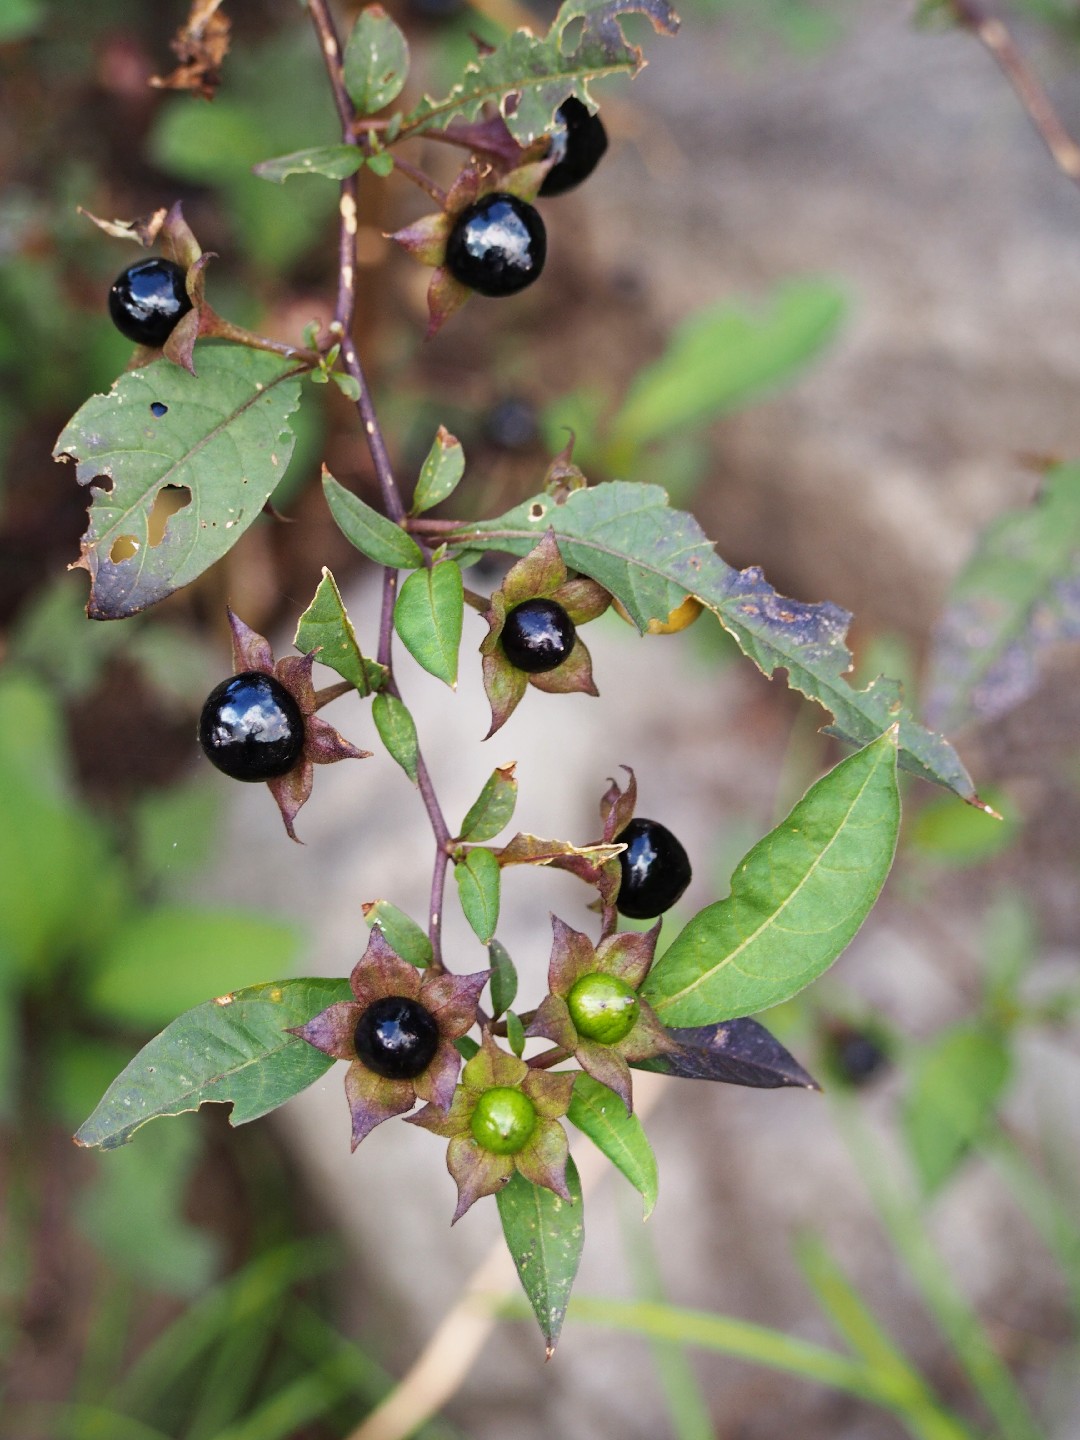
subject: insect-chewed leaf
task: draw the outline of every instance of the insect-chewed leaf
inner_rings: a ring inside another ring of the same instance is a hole
[[[656,1204],[659,1180],[656,1159],[638,1116],[627,1114],[624,1104],[609,1088],[583,1072],[577,1076],[567,1118],[588,1136],[641,1194],[644,1202],[644,1218],[648,1218]]]
[[[395,629],[405,646],[424,669],[451,686],[456,685],[464,606],[462,573],[455,560],[444,560],[430,567],[418,569],[406,578],[401,587],[394,610]]]
[[[356,687],[362,697],[380,689],[386,678],[386,668],[363,656],[332,572],[324,567],[321,581],[310,604],[300,617],[294,641],[296,648],[305,654],[318,649],[318,662],[333,669]]]
[[[479,847],[469,850],[463,860],[455,866],[454,873],[463,912],[473,930],[482,943],[487,944],[492,940],[497,927],[500,904],[500,870],[498,861],[490,850]]]
[[[663,357],[639,373],[608,430],[612,447],[638,446],[727,411],[781,381],[819,352],[835,335],[843,312],[843,295],[834,284],[822,280],[802,279],[779,287],[762,315],[746,314],[742,308],[725,303],[696,314],[675,332]]]
[[[360,14],[346,44],[343,60],[343,78],[349,95],[361,116],[373,115],[395,99],[405,84],[409,67],[409,50],[404,34],[382,7],[376,4],[367,6]]]
[[[412,782],[416,785],[419,748],[416,726],[409,710],[399,698],[384,692],[376,696],[373,703],[372,716],[381,739],[392,758],[401,766]]]
[[[999,1029],[978,1020],[949,1030],[926,1045],[916,1057],[911,1082],[903,1107],[903,1128],[922,1188],[928,1196],[940,1189],[984,1129],[999,1101],[1010,1076],[1011,1062],[1008,1046]]]
[[[328,1006],[352,997],[347,980],[304,978],[250,987],[205,1003],[177,1018],[140,1051],[114,1082],[75,1138],[79,1145],[107,1149],[126,1143],[142,1125],[153,1119],[193,1111],[208,1102],[232,1102],[231,1124],[238,1125],[261,1117],[319,1079],[333,1061],[285,1029],[303,1024]]]
[[[499,941],[493,940],[489,946],[489,956],[491,968],[490,988],[493,1014],[492,1018],[497,1019],[510,1009],[516,997],[518,988],[518,977],[513,961],[505,947]]]
[[[842,762],[812,787],[784,821],[750,851],[733,874],[731,895],[699,912],[680,933],[645,980],[641,992],[667,1026],[701,1026],[753,1013],[788,999],[824,972],[852,939],[874,903],[888,873],[895,849],[900,813],[896,771],[896,729]]]
[[[373,902],[367,902],[362,906],[365,919],[370,927],[378,926],[393,951],[403,959],[420,968],[427,968],[431,964],[433,952],[431,942],[425,931],[409,916],[386,900],[380,900]]]
[[[266,180],[279,183],[294,175],[319,175],[336,180],[342,180],[356,173],[365,163],[365,154],[358,146],[336,144],[302,150],[260,162],[253,167],[254,174]]]
[[[198,379],[164,358],[121,376],[106,395],[94,395],[76,412],[55,443],[54,458],[76,460],[78,482],[92,485],[89,521],[76,566],[87,569],[92,580],[88,612],[95,619],[115,619],[134,614],[191,582],[226,553],[257,517],[283,475],[295,442],[287,421],[300,402],[300,368],[276,356],[241,346],[204,343],[198,348]],[[157,534],[162,502],[171,497],[182,502],[170,512],[162,534]]]
[[[461,828],[460,839],[474,843],[490,840],[509,824],[515,808],[517,795],[517,784],[515,776],[515,763],[495,769],[484,785],[478,797],[466,815]]]
[[[1049,472],[1037,504],[1001,516],[984,532],[975,553],[955,583],[934,639],[926,711],[934,724],[953,725],[996,719],[1022,702],[1037,686],[1039,653],[1051,644],[1080,635],[1080,466],[1071,465]]]
[[[584,1244],[583,1202],[580,1181],[572,1158],[567,1160],[566,1183],[573,1200],[569,1204],[547,1188],[532,1184],[516,1172],[496,1197],[506,1242],[527,1297],[543,1333],[549,1359],[557,1345]]]
[[[358,550],[377,563],[388,567],[413,569],[423,565],[423,555],[416,543],[402,528],[381,514],[344,487],[324,468],[323,487],[329,508],[342,533]]]
[[[634,76],[645,63],[640,49],[626,42],[620,18],[631,13],[646,15],[657,33],[674,34],[679,26],[678,16],[665,0],[565,0],[544,38],[521,28],[467,66],[463,79],[444,100],[427,97],[403,121],[403,132],[447,126],[454,119],[475,120],[488,103],[498,106],[514,138],[524,145],[551,128],[555,110],[571,95],[595,108],[587,87],[590,79],[620,73]],[[566,32],[576,22],[583,22],[575,42]]]
[[[614,481],[568,492],[561,499],[542,493],[501,516],[443,537],[456,546],[480,540],[513,554],[526,555],[548,528],[554,529],[566,564],[600,583],[623,604],[643,633],[651,620],[663,621],[691,593],[714,612],[748,657],[770,678],[779,667],[786,671],[789,685],[823,706],[835,717],[826,731],[854,744],[865,745],[899,722],[900,763],[903,768],[950,789],[971,803],[980,804],[968,773],[949,742],[921,726],[902,705],[897,683],[881,679],[863,690],[853,690],[844,677],[852,662],[845,640],[851,615],[829,602],[810,604],[784,598],[769,586],[758,566],[740,572],[723,562],[693,516],[670,508],[661,486]]]
[[[432,508],[447,498],[456,488],[464,473],[465,459],[461,443],[441,425],[430,451],[423,464],[415,489],[411,514],[419,514]]]
[[[679,1044],[680,1049],[632,1063],[637,1068],[668,1074],[678,1078],[701,1079],[756,1088],[796,1087],[818,1089],[817,1083],[763,1025],[747,1016],[711,1025],[670,1030],[668,1035]]]

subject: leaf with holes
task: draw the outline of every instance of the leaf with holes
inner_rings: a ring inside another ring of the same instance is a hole
[[[296,648],[306,655],[316,649],[318,662],[331,668],[356,687],[363,697],[384,685],[387,673],[385,667],[363,656],[351,621],[332,573],[324,567],[320,584],[310,604],[300,617],[294,641]]]
[[[577,1077],[567,1119],[588,1136],[641,1194],[644,1202],[644,1219],[648,1218],[655,1206],[658,1195],[658,1167],[652,1148],[638,1117],[628,1113],[621,1100],[609,1088],[582,1072]]]
[[[584,1244],[583,1202],[580,1180],[572,1158],[567,1160],[566,1184],[572,1198],[569,1203],[542,1186],[532,1184],[516,1172],[496,1197],[506,1242],[523,1287],[545,1338],[548,1359],[555,1351]]]
[[[487,944],[492,940],[497,926],[500,906],[500,869],[498,861],[490,850],[479,847],[469,850],[461,861],[456,864],[454,872],[462,909],[472,929],[482,943]]]
[[[402,584],[394,609],[394,626],[404,645],[423,668],[452,687],[456,685],[464,609],[463,582],[460,568],[454,560],[444,560],[433,565],[430,569],[422,568],[409,575]]]
[[[409,50],[404,34],[380,5],[370,5],[361,11],[347,41],[343,59],[343,76],[346,89],[360,116],[373,115],[395,99],[405,84],[409,67]]]
[[[596,78],[621,73],[633,77],[645,63],[641,50],[626,41],[621,22],[629,13],[647,16],[657,34],[675,34],[680,20],[666,0],[564,0],[545,37],[537,37],[524,28],[516,31],[465,67],[464,78],[444,100],[425,96],[418,106],[402,119],[402,133],[449,126],[453,120],[476,121],[486,105],[497,106],[514,138],[524,145],[551,128],[555,111],[570,95],[596,109],[587,85]],[[579,21],[580,27],[575,39],[572,30]]]
[[[666,1026],[702,1027],[752,1013],[787,1000],[823,973],[853,938],[875,902],[891,866],[899,826],[900,808],[896,771],[896,729],[845,760],[810,788],[785,820],[749,851],[732,876],[731,895],[694,915],[646,978],[641,991]]]
[[[271,1111],[320,1078],[334,1061],[285,1030],[305,1023],[330,1005],[353,998],[346,979],[306,978],[253,986],[204,1003],[180,1016],[143,1048],[113,1083],[74,1139],[81,1146],[110,1149],[128,1142],[140,1127],[152,1119],[193,1111],[208,1102],[232,1103],[230,1122],[233,1126],[252,1121]]]
[[[829,602],[810,604],[784,598],[769,586],[758,566],[739,571],[724,563],[692,515],[669,508],[666,492],[660,486],[615,481],[573,490],[559,498],[542,493],[496,519],[468,525],[440,537],[456,547],[480,542],[519,556],[530,552],[547,529],[554,529],[565,564],[603,585],[624,606],[643,633],[652,620],[663,622],[691,593],[714,612],[745,653],[768,676],[784,668],[790,686],[825,707],[835,718],[825,731],[856,745],[867,745],[898,721],[900,728],[900,764],[906,770],[948,788],[971,803],[981,805],[967,771],[946,739],[922,727],[902,705],[898,683],[881,678],[863,690],[854,690],[845,679],[852,657],[844,642],[851,615]]]
[[[295,443],[287,418],[299,407],[301,368],[270,354],[239,346],[203,343],[197,350],[198,378],[164,359],[122,375],[106,395],[93,395],[70,420],[55,445],[54,458],[75,460],[77,481],[92,488],[89,522],[75,567],[85,568],[92,576],[88,613],[94,619],[114,619],[134,614],[190,583],[227,552],[257,517],[284,474]],[[161,515],[171,497],[189,501],[169,515],[161,533]]]

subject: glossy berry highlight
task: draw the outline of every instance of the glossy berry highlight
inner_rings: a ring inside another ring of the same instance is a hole
[[[573,623],[564,608],[553,600],[538,598],[520,603],[507,614],[500,639],[505,655],[513,666],[528,674],[545,673],[555,669],[567,659],[575,643],[576,631]]]
[[[618,857],[622,876],[616,907],[620,913],[630,918],[647,919],[658,917],[674,905],[688,886],[692,873],[687,852],[669,829],[655,821],[635,817],[615,839],[628,847]]]
[[[556,122],[551,134],[549,154],[555,157],[555,163],[546,175],[539,192],[542,197],[551,197],[576,187],[592,173],[608,147],[607,134],[598,114],[592,114],[580,100],[570,96],[556,112]]]
[[[445,265],[450,274],[462,284],[485,296],[499,297],[518,293],[540,277],[546,257],[546,231],[540,215],[532,205],[509,193],[495,192],[480,198],[457,216],[446,242]]]
[[[181,318],[193,307],[187,292],[184,269],[174,262],[160,257],[152,257],[135,263],[122,272],[113,283],[108,296],[109,312],[113,322],[123,335],[136,344],[156,348],[164,344]]]
[[[375,1001],[364,1011],[356,1025],[354,1039],[357,1057],[365,1067],[381,1077],[393,1080],[412,1080],[424,1072],[434,1059],[440,1039],[437,1023],[431,1013],[417,1001],[404,996],[390,996]]]
[[[305,736],[303,716],[293,695],[273,676],[255,670],[233,676],[216,686],[204,703],[198,727],[199,742],[207,758],[222,772],[234,779],[250,782],[262,782],[283,776],[296,765],[302,754]]]
[[[538,1118],[534,1103],[521,1090],[511,1086],[501,1086],[486,1090],[479,1097],[470,1120],[470,1129],[473,1137],[482,1149],[497,1155],[512,1155],[518,1153],[527,1143],[535,1130]]]
[[[579,1035],[602,1044],[616,1044],[628,1034],[636,1022],[639,1010],[639,999],[632,987],[619,977],[599,972],[595,972],[584,976],[575,983],[567,995],[567,1004],[571,1018]]]

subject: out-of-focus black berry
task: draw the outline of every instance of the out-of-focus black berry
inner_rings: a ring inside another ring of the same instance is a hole
[[[578,185],[592,173],[607,149],[608,141],[605,129],[598,114],[590,113],[586,106],[571,96],[556,111],[556,126],[551,133],[550,155],[555,156],[555,163],[546,175],[539,192],[542,197],[551,197],[562,193]]]
[[[533,406],[526,399],[511,396],[500,401],[491,408],[485,417],[484,428],[488,440],[500,449],[515,451],[527,448],[537,440],[539,433],[537,414]]]

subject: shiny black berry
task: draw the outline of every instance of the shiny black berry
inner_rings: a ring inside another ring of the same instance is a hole
[[[373,1002],[362,1014],[355,1028],[354,1040],[357,1056],[364,1066],[378,1075],[391,1080],[413,1080],[428,1068],[436,1053],[440,1039],[437,1023],[429,1011],[417,1001],[407,997],[391,996]]]
[[[109,292],[108,302],[110,315],[114,323],[125,337],[137,344],[155,348],[163,345],[179,321],[193,306],[185,286],[185,272],[178,264],[160,257],[151,257],[129,266],[114,282]]]
[[[445,263],[451,275],[467,287],[487,296],[496,297],[514,294],[528,286],[540,276],[546,256],[546,231],[542,220],[533,206],[509,193],[496,192],[482,197],[458,215],[447,239]]]
[[[253,782],[269,780],[286,774],[299,760],[304,744],[304,722],[299,706],[290,692],[274,676],[255,671],[241,673],[222,682],[210,694],[203,707],[199,723],[199,742],[208,759],[220,770],[234,779]]]
[[[591,174],[607,149],[608,141],[605,129],[598,115],[590,113],[585,105],[571,96],[556,111],[556,124],[551,134],[550,155],[554,155],[556,162],[548,172],[539,190],[540,196],[549,197],[560,194],[578,185]]]
[[[688,886],[692,873],[688,856],[682,845],[666,827],[652,820],[635,817],[615,839],[628,847],[618,856],[622,877],[616,907],[621,914],[634,919],[656,918],[673,906]]]
[[[512,609],[506,617],[501,637],[502,647],[507,658],[514,667],[529,674],[543,673],[556,669],[569,655],[574,646],[576,631],[572,621],[562,606],[553,600],[536,598],[522,603]]]

